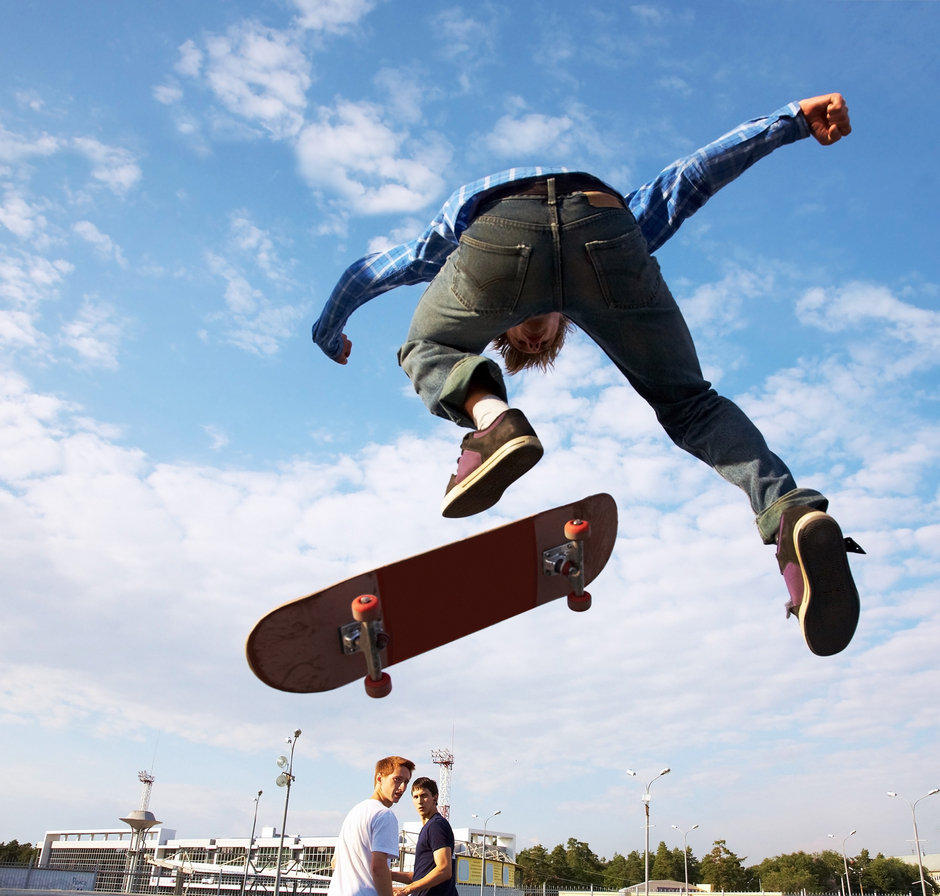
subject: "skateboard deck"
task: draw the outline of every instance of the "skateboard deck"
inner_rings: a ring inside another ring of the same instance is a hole
[[[597,494],[514,522],[350,578],[315,593],[284,603],[259,619],[247,639],[246,656],[253,673],[267,685],[283,691],[303,693],[331,690],[370,674],[375,686],[377,674],[365,656],[370,644],[381,670],[567,595],[571,609],[587,609],[591,595],[577,596],[603,569],[612,552],[617,534],[617,507],[611,495]],[[367,625],[355,621],[351,605],[360,600],[380,608],[380,619]],[[368,676],[365,689],[373,696],[385,696],[370,689]]]

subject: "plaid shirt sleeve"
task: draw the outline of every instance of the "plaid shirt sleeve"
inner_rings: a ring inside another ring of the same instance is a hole
[[[678,229],[685,220],[699,210],[714,193],[734,180],[755,163],[779,147],[809,136],[810,131],[798,103],[791,103],[770,116],[746,122],[712,143],[667,167],[659,176],[626,197],[628,205],[635,217],[647,241],[651,253],[659,249]]]

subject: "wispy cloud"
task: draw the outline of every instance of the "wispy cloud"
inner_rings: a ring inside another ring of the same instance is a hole
[[[73,224],[73,231],[81,238],[92,245],[95,249],[99,256],[107,260],[114,260],[122,267],[127,267],[127,262],[120,247],[107,235],[103,233],[90,221],[83,220]]]
[[[63,325],[59,334],[59,342],[76,353],[81,363],[88,366],[114,369],[118,367],[117,354],[124,331],[125,323],[119,316],[113,306],[96,300],[91,297],[86,297],[75,319]]]
[[[142,174],[141,170],[133,153],[126,149],[106,145],[94,138],[84,137],[75,137],[70,143],[90,160],[93,166],[91,172],[93,178],[106,186],[116,195],[123,196],[138,182]]]

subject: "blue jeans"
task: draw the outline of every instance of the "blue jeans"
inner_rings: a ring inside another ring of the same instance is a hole
[[[590,335],[652,408],[671,440],[747,493],[764,543],[775,541],[781,513],[790,506],[806,505],[825,510],[828,502],[818,491],[798,489],[786,465],[770,451],[761,433],[737,405],[716,393],[704,379],[689,330],[631,213],[625,208],[593,207],[582,191],[554,197],[550,181],[550,196],[511,196],[483,206],[419,302],[398,360],[431,412],[470,428],[474,426],[463,407],[471,380],[507,399],[500,366],[480,354],[495,337],[529,318],[557,310]]]

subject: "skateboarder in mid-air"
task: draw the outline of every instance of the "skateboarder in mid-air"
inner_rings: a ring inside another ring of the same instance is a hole
[[[313,339],[332,360],[346,365],[352,346],[343,331],[348,318],[360,305],[397,286],[429,282],[415,313],[398,360],[431,412],[473,430],[463,439],[456,471],[447,485],[442,508],[444,517],[467,517],[495,505],[507,487],[540,460],[544,449],[521,410],[509,408],[501,367],[481,353],[492,343],[510,372],[551,366],[573,324],[588,333],[650,405],[670,438],[748,494],[764,544],[776,544],[778,562],[789,591],[788,614],[798,614],[809,649],[822,656],[837,653],[849,645],[858,621],[859,601],[846,556],[846,543],[822,493],[797,486],[788,468],[768,447],[759,430],[733,402],[717,394],[703,378],[690,333],[652,255],[716,192],[776,148],[810,136],[826,147],[852,132],[843,96],[834,93],[794,102],[769,116],[746,122],[711,144],[669,166],[658,177],[625,197],[591,174],[550,168],[514,168],[457,189],[420,237],[384,252],[359,259],[345,271],[313,329]]]

